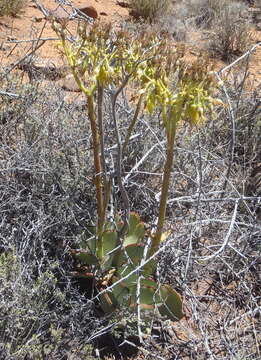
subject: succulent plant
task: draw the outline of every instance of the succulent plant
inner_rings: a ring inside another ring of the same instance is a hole
[[[101,307],[105,314],[111,313],[122,306],[127,306],[134,311],[136,311],[138,304],[142,310],[152,310],[157,309],[160,314],[165,317],[174,321],[181,319],[183,315],[182,310],[182,303],[180,295],[168,285],[160,283],[154,279],[154,275],[156,268],[156,263],[153,259],[149,261],[149,266],[141,266],[147,257],[150,239],[145,230],[145,226],[136,213],[131,213],[129,219],[128,228],[122,242],[118,246],[118,234],[120,230],[120,224],[118,229],[108,229],[103,232],[102,237],[102,257],[100,261],[97,254],[95,235],[89,228],[85,233],[85,239],[81,241],[82,248],[78,249],[72,249],[71,252],[78,262],[78,270],[72,274],[78,277],[91,277],[95,279],[95,284],[97,291],[102,293],[99,297]],[[95,276],[92,272],[93,267],[98,270],[99,276]],[[108,287],[109,291],[104,291]]]
[[[135,310],[157,310],[161,315],[175,321],[182,318],[182,302],[178,293],[168,285],[159,283],[154,277],[156,266],[155,257],[165,236],[163,232],[166,213],[169,186],[174,157],[174,147],[176,134],[182,122],[187,122],[191,126],[197,126],[205,117],[205,111],[211,108],[214,101],[211,94],[214,87],[213,72],[209,71],[209,61],[203,57],[189,67],[184,60],[184,47],[174,47],[164,38],[160,38],[155,34],[142,34],[137,37],[124,31],[112,33],[110,26],[97,23],[92,26],[91,30],[87,30],[87,24],[78,27],[78,39],[68,45],[66,27],[54,22],[53,27],[60,37],[63,51],[71,68],[72,73],[80,89],[87,96],[88,119],[90,123],[93,146],[93,154],[95,174],[95,185],[97,205],[97,223],[95,227],[87,227],[80,249],[72,249],[71,253],[78,261],[78,269],[75,273],[76,276],[92,278],[98,293],[101,307],[105,313],[110,313],[123,305]],[[138,116],[142,108],[150,113],[156,109],[160,109],[167,142],[166,153],[156,233],[148,234],[138,215],[130,212],[130,203],[122,179],[122,155],[126,149],[132,132],[138,120]],[[110,90],[111,98],[111,112],[117,148],[116,165],[116,174],[123,205],[121,210],[124,215],[122,223],[117,220],[117,209],[114,213],[113,225],[107,222],[107,209],[111,194],[112,180],[106,168],[106,163],[103,110],[104,89]],[[125,133],[125,141],[121,141],[116,106],[117,98],[131,81],[137,89],[134,99],[139,99],[131,122]]]

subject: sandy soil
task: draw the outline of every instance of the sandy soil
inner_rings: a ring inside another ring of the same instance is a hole
[[[43,14],[36,7],[32,1],[28,0],[27,5],[19,16],[15,18],[4,17],[0,18],[0,63],[4,66],[8,64],[13,63],[29,52],[32,48],[32,42],[25,42],[15,43],[9,42],[15,40],[26,40],[37,39],[38,37],[45,38],[56,38],[56,35],[52,29],[50,23],[43,18]],[[87,5],[92,6],[97,10],[100,20],[113,23],[113,27],[119,27],[121,23],[131,18],[129,14],[129,9],[120,5],[118,0],[87,0],[72,0],[74,6],[80,8]],[[261,82],[261,46],[259,46],[251,56],[250,61],[249,78],[248,83],[250,88],[258,86]],[[45,43],[37,52],[38,57],[45,61],[57,65],[61,64],[62,60],[55,45],[56,41],[45,41]],[[204,41],[200,41],[198,33],[192,32],[187,35],[187,55],[188,61],[196,57],[200,49],[204,45]],[[42,0],[41,2],[44,7],[50,10],[55,10],[58,5],[52,0]],[[261,31],[254,30],[252,35],[253,45],[261,41]],[[76,26],[77,21],[69,21],[69,28],[73,31]],[[219,61],[216,64],[217,71],[227,65]]]

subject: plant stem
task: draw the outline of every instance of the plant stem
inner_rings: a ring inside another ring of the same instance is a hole
[[[150,258],[158,249],[160,244],[162,232],[166,214],[167,201],[168,197],[168,193],[173,162],[174,156],[174,146],[176,131],[176,121],[172,127],[167,133],[167,156],[164,168],[163,183],[162,182],[161,196],[159,210],[159,214],[156,232],[152,239],[152,245],[149,254]]]
[[[116,101],[118,96],[127,84],[130,76],[126,76],[122,82],[119,88],[115,90],[112,94],[112,115],[117,146],[117,152],[116,171],[117,179],[120,191],[124,205],[125,209],[124,210],[125,213],[124,218],[124,224],[120,232],[118,241],[120,241],[120,238],[125,232],[127,230],[130,212],[130,204],[128,195],[126,190],[123,184],[122,177],[122,149],[121,140],[116,113]]]
[[[106,167],[105,154],[104,137],[103,116],[103,105],[104,89],[102,85],[98,82],[97,91],[97,110],[98,122],[99,132],[100,146],[101,156],[102,176],[104,189],[104,193],[103,195],[104,203],[107,196],[106,192],[107,190],[107,174]]]
[[[123,155],[125,151],[128,144],[129,140],[131,136],[131,134],[135,125],[140,111],[142,102],[144,96],[142,93],[139,98],[139,99],[134,115],[130,125],[128,128],[126,137],[124,143],[122,147],[122,153]]]
[[[102,259],[102,251],[103,253],[102,244],[102,239],[101,237],[103,232],[104,218],[104,206],[103,202],[102,179],[102,169],[100,155],[100,141],[99,134],[97,130],[97,127],[95,114],[93,96],[91,95],[87,95],[88,103],[88,114],[91,126],[92,137],[93,143],[94,165],[95,171],[95,177],[94,181],[96,189],[97,209],[98,220],[97,225],[97,255],[99,259]]]

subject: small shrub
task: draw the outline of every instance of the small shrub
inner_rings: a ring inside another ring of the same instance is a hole
[[[141,18],[152,20],[156,18],[157,16],[165,14],[169,9],[171,4],[171,0],[164,0],[160,1],[156,0],[130,0],[130,5],[134,13],[138,16],[143,17]]]
[[[0,16],[6,16],[4,15],[11,16],[16,16],[26,4],[27,1],[25,0],[0,0]]]
[[[214,30],[210,38],[209,45],[210,50],[215,54],[217,54],[222,60],[226,61],[230,61],[234,56],[238,56],[245,52],[248,48],[250,44],[251,30],[249,24],[240,18],[240,11],[242,8],[242,4],[232,3],[225,7],[220,13],[213,24]]]
[[[170,15],[162,17],[157,23],[152,25],[153,26],[154,26],[156,31],[160,34],[168,33],[169,34],[177,41],[181,41],[182,42],[186,41],[187,35],[187,28],[183,21],[170,14]]]
[[[210,28],[212,25],[215,19],[219,17],[219,15],[223,8],[227,7],[227,1],[225,0],[218,0],[220,1],[212,0],[190,0],[186,2],[184,7],[184,3],[182,7],[182,8],[186,7],[187,9],[187,16],[190,17],[194,18],[195,25],[202,28]]]

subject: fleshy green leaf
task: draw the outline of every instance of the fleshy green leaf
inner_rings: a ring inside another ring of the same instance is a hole
[[[105,231],[102,236],[103,253],[103,257],[101,265],[103,271],[106,271],[112,268],[112,263],[114,259],[115,253],[111,252],[115,249],[117,242],[117,233],[114,231]]]
[[[125,283],[119,283],[113,287],[112,291],[101,294],[99,298],[100,298],[100,303],[103,311],[107,314],[109,314],[116,310],[120,305],[128,305],[129,293],[129,289],[123,284]],[[118,277],[114,277],[113,280],[114,282],[118,281]]]
[[[117,241],[117,235],[116,231],[105,231],[102,235],[103,254],[103,256],[105,256],[114,249],[115,249]]]
[[[114,301],[118,303],[119,305],[123,304],[127,305],[127,304],[129,297],[129,288],[124,284],[126,283],[122,282],[113,287],[112,292],[113,298],[114,296]],[[114,276],[113,281],[114,282],[118,281],[118,278]]]
[[[182,301],[180,295],[173,289],[168,285],[165,284],[160,286],[160,292],[161,300],[162,304],[158,306],[159,311],[162,316],[166,316],[169,319],[173,321],[177,321],[181,319],[184,316],[182,310]]]
[[[129,222],[129,229],[132,231],[140,222],[140,216],[136,213],[132,212],[130,213]]]
[[[117,265],[119,267],[126,263],[127,264],[129,263],[135,266],[139,266],[144,255],[144,245],[140,244],[130,244],[120,251],[119,257]]]
[[[152,280],[145,279],[141,279],[140,282],[140,292],[139,301],[141,309],[148,310],[153,310],[155,306],[156,303],[159,302],[160,298],[157,292],[158,287],[157,283]],[[138,304],[137,293],[137,285],[135,284],[131,289],[130,308],[135,309]]]
[[[127,266],[123,266],[118,272],[118,273],[121,279],[122,278],[128,276],[126,279],[121,283],[125,286],[125,287],[130,288],[136,284],[137,284],[137,278],[138,274],[136,272],[130,275],[129,276],[127,275],[130,273],[134,270],[135,266],[131,265],[125,265]]]
[[[148,279],[141,279],[140,286],[140,301],[139,301],[141,309],[146,310],[153,310],[157,306],[160,314],[170,320],[175,321],[180,320],[183,316],[182,307],[182,303],[180,295],[173,289],[168,285],[160,285],[156,282],[152,280]],[[131,293],[130,302],[130,308],[135,309],[138,304],[137,295],[137,286],[136,284],[130,288]]]
[[[85,230],[81,236],[80,246],[82,249],[86,249],[88,248],[94,255],[96,252],[96,227],[91,225],[87,225],[85,229]]]
[[[131,213],[130,216],[129,220],[129,224],[128,231],[124,239],[124,246],[126,246],[132,244],[136,244],[143,238],[145,234],[145,230],[144,223],[140,221],[140,217],[135,213]]]
[[[150,277],[155,274],[157,267],[157,261],[154,259],[151,260],[147,263],[146,264],[142,269],[142,272],[145,278],[146,276],[146,278]]]
[[[69,252],[82,264],[80,265],[96,265],[98,264],[98,260],[95,255],[90,252],[90,251],[82,249],[73,249]]]

